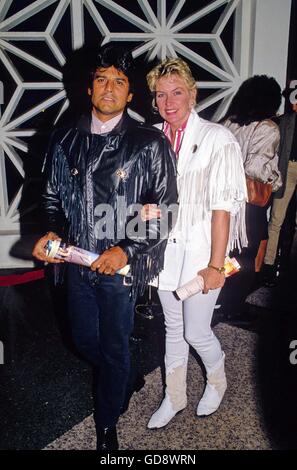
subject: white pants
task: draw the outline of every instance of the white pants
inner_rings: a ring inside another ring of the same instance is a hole
[[[219,342],[212,330],[210,325],[216,301],[219,295],[220,289],[215,289],[206,294],[199,293],[189,298],[183,302],[176,299],[171,291],[158,290],[158,292],[163,309],[165,318],[166,336],[166,348],[165,357],[166,375],[179,366],[187,367],[189,348],[189,344],[193,347],[199,355],[207,371],[211,370],[218,362],[222,357],[222,350]]]

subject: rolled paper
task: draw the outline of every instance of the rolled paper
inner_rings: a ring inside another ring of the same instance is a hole
[[[90,267],[93,262],[97,259],[99,255],[84,249],[63,243],[61,239],[55,240],[48,240],[46,247],[46,252],[47,256],[59,259],[62,259],[67,262],[84,266]],[[130,269],[130,265],[127,265],[115,272],[126,277]]]
[[[176,289],[175,294],[178,298],[178,299],[182,301],[202,291],[204,287],[204,281],[202,276],[198,275],[196,277],[182,286]]]
[[[239,263],[238,262],[234,257],[232,258],[231,258],[227,256],[225,259],[224,268],[225,266],[225,277],[229,277],[239,272],[240,268],[241,268]]]
[[[190,281],[177,289],[174,293],[177,298],[182,301],[202,291],[204,287],[204,281],[202,276],[198,275]],[[225,273],[225,277],[229,277],[233,275],[238,272],[239,272],[240,268],[239,264],[235,258],[231,258],[227,256],[224,261]]]

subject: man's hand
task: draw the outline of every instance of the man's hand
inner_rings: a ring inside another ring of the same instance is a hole
[[[155,218],[161,218],[162,216],[161,211],[158,207],[157,204],[146,204],[142,207],[141,212],[141,217],[142,221],[148,221]]]
[[[120,247],[116,246],[111,248],[107,250],[98,257],[91,265],[91,270],[94,271],[98,270],[101,274],[114,275],[116,271],[124,267],[128,263],[128,258],[126,254]]]
[[[208,267],[196,273],[202,276],[204,281],[204,286],[203,293],[206,294],[211,290],[218,288],[223,287],[223,286],[225,282],[225,275],[222,273],[217,272],[215,269]]]
[[[36,243],[33,249],[32,254],[34,257],[41,261],[43,261],[47,263],[59,263],[64,262],[64,260],[60,259],[53,258],[46,255],[46,245],[49,240],[61,240],[61,239],[56,233],[52,232],[48,232],[48,233],[39,239]]]

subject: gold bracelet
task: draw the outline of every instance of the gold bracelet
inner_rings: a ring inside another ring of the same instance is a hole
[[[213,269],[217,271],[217,272],[221,274],[225,274],[225,268],[224,266],[220,267],[216,267],[210,264],[208,264],[208,267]]]

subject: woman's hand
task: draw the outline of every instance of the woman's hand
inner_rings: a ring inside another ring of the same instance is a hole
[[[206,294],[211,290],[223,287],[223,286],[225,282],[225,275],[222,273],[220,273],[214,269],[210,267],[200,270],[197,274],[202,276],[204,281],[204,286],[203,293]]]
[[[162,216],[161,211],[158,207],[157,204],[146,204],[142,207],[141,214],[141,218],[143,221],[147,221],[152,219],[155,218],[161,218]]]

